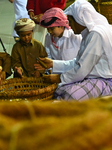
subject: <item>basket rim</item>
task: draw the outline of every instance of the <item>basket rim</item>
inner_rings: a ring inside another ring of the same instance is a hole
[[[7,79],[3,81],[2,80],[1,86],[4,85],[8,84],[12,84],[12,82],[18,83],[19,81],[19,83],[22,82],[28,82],[35,81],[40,83],[43,82],[43,78],[41,77],[38,78],[34,77],[24,77],[20,78],[13,78]]]
[[[17,91],[14,90],[10,91],[11,90],[7,91],[0,91],[0,99],[9,98],[23,98],[37,96],[44,94],[48,95],[49,97],[49,93],[54,92],[58,85],[57,83],[49,84],[51,83],[44,83],[42,82],[42,85],[46,85],[44,87],[37,89],[28,90],[24,91],[24,89],[22,92],[21,88],[19,92],[19,90]],[[7,86],[7,85],[9,86],[14,84],[10,83],[10,81],[14,81],[13,80],[13,79],[9,80],[8,81],[8,82],[4,82],[1,86],[1,88]],[[21,84],[22,82],[25,81],[26,84],[26,81],[30,82],[32,80],[36,81],[35,80],[37,79],[33,78],[35,79],[31,78],[28,78],[28,79],[19,80],[17,79],[18,84],[19,82],[20,81]],[[42,78],[41,78],[37,80],[40,81],[40,79],[42,80]],[[15,81],[15,78],[14,80]],[[38,85],[38,82],[37,83]]]

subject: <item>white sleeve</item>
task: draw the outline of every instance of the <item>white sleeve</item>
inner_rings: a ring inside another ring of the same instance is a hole
[[[61,75],[61,84],[59,85],[71,83],[83,80],[88,75],[89,75],[93,68],[98,62],[102,54],[102,43],[101,38],[99,34],[95,32],[91,32],[86,39],[83,44],[82,43],[79,52],[77,56],[76,61],[74,59],[69,61],[65,61],[59,62],[53,61],[53,71],[62,72],[64,72]]]
[[[91,32],[86,39],[84,43],[80,49],[81,52],[84,49],[83,53],[79,52],[78,58],[79,56],[78,61],[76,60],[77,65],[76,65],[70,70],[66,72],[61,75],[61,84],[73,83],[74,82],[81,81],[88,76],[94,67],[98,62],[102,54],[102,43],[101,38],[99,34],[93,32],[93,33]],[[85,44],[85,49],[84,47]],[[80,54],[81,53],[81,56]]]
[[[75,63],[76,58],[72,59],[74,60],[63,61],[65,60],[53,60],[53,71],[52,69],[53,73],[62,73],[72,69],[76,64]]]

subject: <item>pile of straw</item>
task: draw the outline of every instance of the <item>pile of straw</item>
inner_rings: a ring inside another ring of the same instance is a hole
[[[111,143],[112,135],[112,98],[110,97],[106,99],[105,98],[99,99],[92,99],[92,100],[79,103],[80,102],[67,102],[51,103],[51,101],[47,102],[16,102],[0,102],[0,150],[101,150],[99,149],[106,150],[110,150],[112,146],[112,141]]]

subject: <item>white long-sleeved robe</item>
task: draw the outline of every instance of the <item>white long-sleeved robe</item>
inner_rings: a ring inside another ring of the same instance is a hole
[[[102,43],[100,34],[94,31],[90,32],[86,29],[82,32],[83,38],[82,43],[78,54],[76,59],[65,61],[53,60],[53,73],[62,73],[61,76],[61,81],[60,85],[67,84],[79,81],[81,81],[85,78],[101,78],[99,77],[106,78],[112,78],[112,68],[109,68],[109,65],[108,60],[101,43]]]
[[[78,52],[79,51],[82,38],[81,34],[78,35],[74,34],[73,30],[71,29],[66,29],[66,27],[63,33],[63,36],[61,38],[55,37],[54,36],[54,40],[56,44],[57,47],[58,45],[58,49],[54,46],[52,41],[51,39],[51,35],[49,33],[46,35],[45,46],[46,51],[48,55],[48,58],[50,58],[54,60],[70,60],[76,57]]]

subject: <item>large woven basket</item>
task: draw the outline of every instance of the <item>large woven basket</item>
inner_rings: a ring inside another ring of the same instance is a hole
[[[98,0],[98,1],[96,4],[95,2],[91,2],[91,3],[98,12],[105,16],[110,24],[112,24],[112,1]]]
[[[57,88],[57,84],[52,84],[44,83],[42,78],[38,78],[29,77],[25,78],[21,78],[23,79],[17,78],[13,78],[6,80],[1,84],[0,89],[0,100],[11,100],[9,101],[15,100],[19,101],[20,100],[48,100],[53,98],[53,94],[56,88]]]

